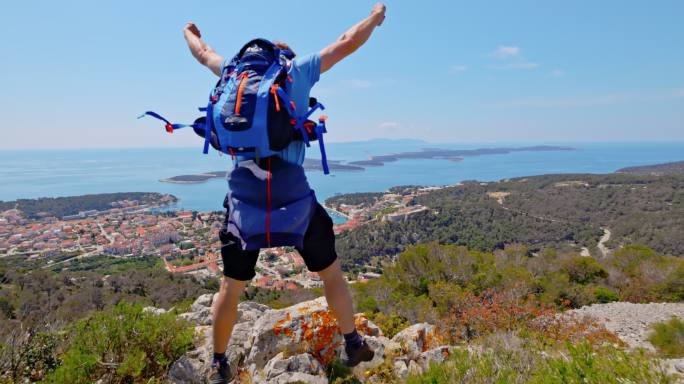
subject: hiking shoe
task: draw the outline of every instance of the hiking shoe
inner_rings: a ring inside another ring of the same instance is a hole
[[[364,339],[362,346],[358,348],[354,349],[347,347],[346,345],[345,350],[347,357],[344,362],[347,367],[354,367],[362,362],[366,362],[372,360],[374,356],[374,352],[368,345]]]
[[[234,374],[231,370],[230,365],[226,362],[225,364],[221,364],[217,362],[213,362],[211,366],[206,382],[208,384],[228,384],[234,378]]]

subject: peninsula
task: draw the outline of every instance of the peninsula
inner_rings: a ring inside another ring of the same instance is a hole
[[[684,161],[676,161],[678,162],[673,162],[651,165],[628,167],[622,168],[616,171],[616,173],[623,173],[641,175],[650,175],[654,176],[671,175],[684,175]]]

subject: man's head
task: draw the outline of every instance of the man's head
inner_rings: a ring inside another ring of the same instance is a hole
[[[292,53],[292,57],[293,59],[296,55],[295,53],[290,47],[287,43],[280,41],[275,41],[273,44],[278,48],[282,50],[286,50]]]

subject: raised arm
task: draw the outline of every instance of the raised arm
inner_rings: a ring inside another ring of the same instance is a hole
[[[189,21],[183,29],[184,36],[192,55],[203,65],[209,68],[212,72],[218,76],[221,76],[222,65],[224,58],[213,50],[213,49],[201,39],[201,33],[195,24]]]
[[[372,10],[370,16],[355,25],[339,37],[337,41],[323,49],[320,53],[320,73],[325,72],[331,68],[337,63],[354,52],[368,40],[374,28],[381,25],[384,20],[386,7],[381,3],[377,3]]]

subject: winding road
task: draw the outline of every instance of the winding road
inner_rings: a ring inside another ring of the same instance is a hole
[[[510,194],[507,192],[489,192],[488,196],[496,200],[497,202],[503,209],[532,217],[541,220],[553,222],[570,222],[569,220],[538,216],[522,210],[510,208],[504,205],[504,199]],[[612,235],[612,233],[608,227],[601,227],[604,233],[599,240],[597,247],[601,253],[602,258],[606,258],[611,250],[604,244],[609,241]],[[590,256],[589,249],[586,247],[582,247],[581,256]]]

